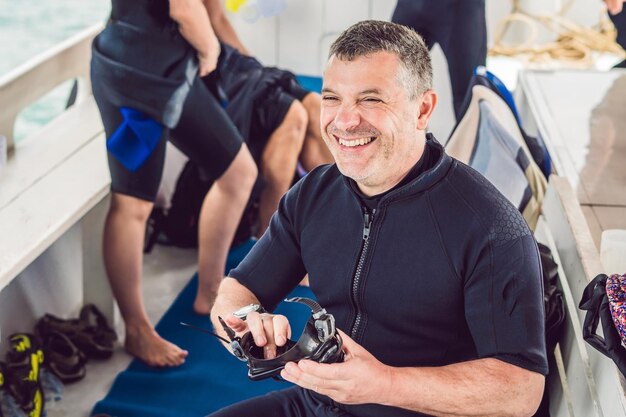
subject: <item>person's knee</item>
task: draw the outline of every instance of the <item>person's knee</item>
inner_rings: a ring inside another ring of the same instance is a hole
[[[293,101],[288,112],[280,126],[270,137],[261,157],[262,174],[265,180],[269,182],[282,181],[290,182],[293,177],[293,171],[305,141],[308,118],[306,110],[300,101]]]
[[[120,216],[131,221],[146,222],[153,208],[153,202],[141,199],[135,197],[113,192],[111,198],[110,211],[111,215]]]
[[[237,168],[239,172],[240,179],[251,188],[255,182],[257,178],[258,174],[258,169],[256,164],[247,146],[245,143],[240,151],[241,161]]]
[[[309,119],[308,113],[304,105],[299,101],[295,100],[292,103],[281,126],[291,132],[292,140],[295,141],[294,145],[301,145],[303,143]]]
[[[257,179],[258,171],[257,167],[246,145],[244,143],[238,153],[225,173],[216,181],[216,185],[220,186],[225,192],[236,194],[244,194],[248,195]]]
[[[307,113],[307,115],[310,121],[314,121],[320,118],[319,117],[321,106],[321,96],[315,92],[311,92],[302,99],[302,103]]]

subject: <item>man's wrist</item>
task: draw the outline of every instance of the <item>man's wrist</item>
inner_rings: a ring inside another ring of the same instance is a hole
[[[232,313],[234,316],[242,320],[246,320],[248,314],[252,312],[256,312],[260,314],[265,313],[266,313],[266,310],[259,304],[250,304],[245,306],[244,306],[237,310]]]
[[[401,369],[394,367],[382,364],[383,368],[380,378],[377,378],[380,387],[379,391],[380,395],[378,403],[389,406],[398,406],[397,397],[401,391],[398,385],[398,381],[400,378]]]

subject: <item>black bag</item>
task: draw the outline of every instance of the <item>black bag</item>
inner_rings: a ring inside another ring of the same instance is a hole
[[[562,334],[565,317],[565,311],[562,291],[557,287],[558,279],[558,267],[548,247],[538,242],[542,268],[544,295],[545,323],[545,331],[546,347],[550,374],[556,369],[554,354],[554,350]],[[534,417],[549,417],[549,396],[548,387],[546,384],[541,403]]]
[[[565,317],[565,311],[562,291],[558,287],[558,267],[548,247],[538,242],[541,261],[544,287],[545,324],[546,344],[546,348],[549,354],[553,352],[561,336]]]
[[[606,356],[612,359],[622,374],[626,377],[626,350],[623,345],[619,334],[614,322],[611,314],[610,301],[607,295],[606,286],[608,277],[604,274],[598,274],[586,287],[583,293],[579,306],[580,309],[587,311],[583,327],[583,337],[587,343]],[[604,337],[604,339],[596,333],[597,326],[601,320]]]
[[[202,204],[206,195],[213,184],[213,180],[203,179],[198,166],[191,161],[188,161],[178,177],[170,208],[167,211],[160,207],[155,207],[148,222],[144,252],[149,253],[152,249],[155,243],[186,248],[198,248],[198,236],[199,218]],[[231,246],[236,246],[246,241],[256,233],[256,227],[258,216],[258,197],[262,183],[257,180],[237,230]]]

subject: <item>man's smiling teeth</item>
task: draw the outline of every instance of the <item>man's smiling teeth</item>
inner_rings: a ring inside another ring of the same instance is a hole
[[[353,147],[358,146],[365,145],[369,143],[373,140],[374,140],[373,136],[368,138],[364,138],[352,140],[347,140],[340,138],[338,139],[340,145],[348,147]]]

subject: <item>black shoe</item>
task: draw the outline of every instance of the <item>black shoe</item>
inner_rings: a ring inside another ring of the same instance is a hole
[[[66,335],[56,331],[51,331],[44,337],[43,348],[45,356],[45,367],[65,384],[75,382],[84,378],[86,371],[85,365],[86,363],[86,357],[72,342]]]
[[[63,333],[88,359],[106,359],[113,355],[114,342],[117,338],[115,332],[110,328],[103,315],[92,305],[87,305],[81,311],[81,319],[62,319],[50,314],[47,314],[39,320],[36,326],[37,333],[42,337],[46,337],[53,332]]]

